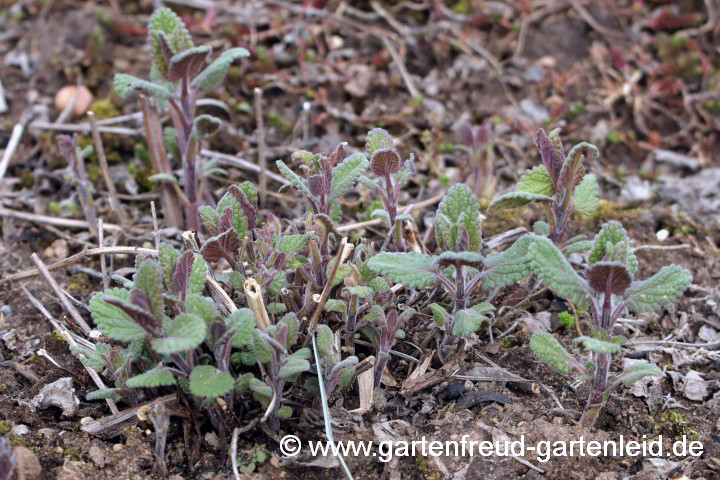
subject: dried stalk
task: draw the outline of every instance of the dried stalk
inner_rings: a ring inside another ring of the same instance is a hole
[[[244,290],[248,305],[255,315],[258,329],[259,328],[263,331],[267,331],[267,329],[270,325],[269,317],[263,301],[262,292],[261,288],[255,279],[250,278],[244,282]]]
[[[88,117],[92,132],[92,136],[98,160],[101,167],[104,179],[108,190],[110,203],[112,209],[115,214],[120,225],[126,225],[128,221],[121,204],[117,196],[117,192],[113,181],[111,177],[108,162],[104,151],[104,147],[102,141],[98,128],[97,121],[93,112],[88,112]]]
[[[91,328],[80,315],[73,305],[69,301],[58,284],[52,276],[45,265],[35,252],[31,256],[31,258],[42,275],[51,287],[63,306],[65,310],[81,328],[86,335],[92,330]]]
[[[266,202],[267,196],[267,176],[266,178],[267,165],[265,153],[265,135],[263,118],[262,99],[262,89],[256,87],[254,90],[256,121],[256,128],[258,145],[257,156],[258,154],[259,176],[260,204],[263,208],[267,208]]]
[[[140,95],[141,108],[143,113],[145,133],[148,145],[148,151],[153,169],[156,173],[163,173],[170,174],[171,172],[165,149],[161,123],[154,108],[151,108],[150,103],[147,97]],[[182,229],[184,225],[183,217],[179,202],[172,185],[166,182],[161,182],[158,188],[160,195],[160,201],[166,223],[170,226],[175,228]]]

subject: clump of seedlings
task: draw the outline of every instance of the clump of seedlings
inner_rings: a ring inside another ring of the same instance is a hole
[[[656,365],[645,362],[633,363],[618,375],[609,375],[612,354],[622,354],[622,345],[626,339],[613,333],[613,329],[618,318],[629,310],[638,313],[650,311],[674,302],[692,282],[692,276],[689,271],[676,265],[666,266],[650,278],[641,281],[634,279],[638,264],[626,232],[619,222],[608,222],[595,237],[589,255],[584,277],[576,272],[560,250],[548,237],[528,236],[530,243],[526,252],[532,269],[555,294],[582,308],[588,308],[591,314],[593,329],[590,335],[576,338],[575,342],[580,343],[592,353],[592,360],[584,363],[574,357],[549,333],[537,333],[532,336],[530,346],[536,356],[549,366],[560,373],[567,374],[574,371],[591,384],[591,390],[582,420],[583,425],[591,427],[595,424],[601,409],[605,405],[610,391],[621,383],[630,386],[645,376],[661,374],[661,370]]]
[[[200,140],[217,132],[223,124],[221,120],[209,114],[196,115],[196,102],[200,92],[214,89],[221,85],[232,62],[249,54],[245,48],[233,48],[224,52],[210,64],[205,65],[213,49],[208,46],[195,46],[183,21],[170,9],[162,8],[155,11],[150,19],[148,28],[152,62],[149,81],[125,74],[116,74],[114,78],[114,90],[123,99],[138,89],[156,98],[160,106],[168,105],[174,131],[169,134],[181,157],[184,170],[184,183],[186,214],[186,224],[190,230],[199,230],[198,199],[202,197],[198,191],[197,168],[197,154]],[[161,180],[175,182],[174,177]]]
[[[471,306],[474,300],[477,287],[487,289],[505,286],[525,277],[530,272],[526,256],[529,236],[520,238],[509,249],[486,256],[479,252],[482,247],[481,222],[479,217],[480,205],[471,189],[462,183],[451,187],[438,207],[435,218],[435,228],[437,244],[441,251],[440,255],[430,255],[414,252],[385,252],[372,257],[368,263],[369,268],[392,281],[414,289],[422,289],[438,284],[442,285],[452,300],[452,313],[440,305],[433,306],[432,310],[438,324],[443,330],[443,336],[438,349],[439,359],[444,360],[457,344],[460,338],[466,338],[477,331],[488,319],[487,315],[495,309],[491,304],[482,301]]]

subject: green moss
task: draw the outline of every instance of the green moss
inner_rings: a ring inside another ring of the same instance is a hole
[[[506,337],[498,340],[501,347],[507,349],[512,347],[513,345],[513,341],[510,337]]]
[[[268,122],[269,126],[273,127],[280,132],[286,133],[290,131],[290,126],[287,124],[282,116],[276,112],[270,112],[268,115]]]
[[[4,420],[0,420],[0,434],[6,435],[7,434],[11,431],[12,427],[12,423],[8,421]]]
[[[92,287],[91,283],[87,274],[78,273],[70,276],[70,281],[67,287],[67,291],[71,294],[78,294],[89,295],[92,291]]]
[[[417,470],[422,476],[426,480],[442,480],[445,478],[443,474],[439,469],[436,464],[432,461],[430,457],[417,456],[415,457]]]
[[[616,220],[622,223],[636,219],[647,210],[640,208],[630,208],[621,203],[605,200],[598,200],[597,206],[596,210],[591,217],[579,216],[580,220],[588,223],[594,229],[609,220]]]
[[[558,314],[558,319],[563,326],[568,329],[572,328],[576,325],[575,317],[569,312],[565,311]]]
[[[653,433],[664,435],[675,440],[679,440],[685,437],[692,440],[697,440],[700,436],[698,432],[693,429],[687,415],[676,410],[670,410],[655,415],[656,420],[651,426]]]

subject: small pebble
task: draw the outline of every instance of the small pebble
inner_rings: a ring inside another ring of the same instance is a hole
[[[82,425],[86,425],[94,421],[95,419],[91,417],[84,417],[80,420],[80,424]]]
[[[445,400],[456,400],[462,396],[467,390],[465,386],[461,384],[449,384],[445,390]]]
[[[114,445],[113,446],[113,451],[118,452],[122,451],[124,447],[124,445],[119,443]]]
[[[666,229],[661,229],[656,233],[656,237],[658,241],[662,241],[666,240],[669,236],[669,231]]]
[[[29,430],[27,426],[25,425],[20,424],[15,426],[11,429],[12,434],[20,436],[29,434]]]
[[[105,466],[105,457],[104,453],[102,449],[96,445],[92,445],[88,451],[88,455],[90,459],[97,467],[102,468]]]
[[[24,478],[27,480],[40,480],[42,472],[42,467],[37,456],[31,451],[25,447],[21,446],[17,446],[14,451],[14,454],[17,460],[18,469],[21,470],[18,474],[18,478]]]

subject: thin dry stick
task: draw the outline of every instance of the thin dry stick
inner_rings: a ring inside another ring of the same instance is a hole
[[[218,163],[230,165],[238,168],[255,172],[259,174],[263,170],[259,166],[247,160],[231,155],[206,149],[202,149],[199,155],[210,157],[218,161]],[[267,170],[264,174],[268,179],[272,179],[281,184],[289,183],[284,177]]]
[[[347,238],[343,237],[341,243],[335,256],[333,267],[331,273],[328,277],[321,295],[320,301],[319,301],[308,326],[308,334],[305,339],[303,347],[308,347],[312,340],[318,320],[323,310],[329,295],[331,287],[341,261],[340,261],[344,251],[347,242]]]
[[[406,68],[403,60],[399,54],[387,38],[383,38],[384,43],[400,73],[411,97],[415,98],[419,96],[419,93],[412,80]],[[372,5],[376,5],[374,1]]]
[[[153,170],[157,173],[171,173],[170,168],[165,149],[161,123],[154,108],[151,108],[150,103],[147,97],[141,95],[140,99],[144,120],[145,135],[148,143],[148,152],[151,162]],[[169,226],[181,229],[184,225],[184,221],[182,211],[176,195],[176,191],[173,186],[177,187],[177,184],[170,184],[166,182],[162,182],[158,187],[160,194],[160,201],[165,221]]]
[[[31,256],[31,258],[42,275],[51,287],[63,306],[65,310],[82,329],[86,335],[92,330],[91,328],[80,315],[75,308],[66,297],[58,284],[52,276],[45,265],[35,252]]]
[[[104,289],[109,289],[110,279],[107,273],[105,258],[105,254],[100,254],[101,271],[103,279],[103,283]],[[103,247],[104,240],[103,229],[103,223],[102,219],[98,219],[98,240],[99,248]]]
[[[9,165],[13,155],[17,148],[25,128],[25,124],[21,122],[15,125],[13,128],[10,139],[6,147],[1,160],[0,161],[0,179],[3,178]]]
[[[115,214],[120,225],[127,225],[127,218],[122,208],[122,206],[117,196],[117,192],[111,176],[101,137],[98,128],[97,121],[93,112],[88,112],[88,117],[92,132],[92,136],[98,160],[101,167],[104,179],[108,190],[110,203],[112,209]]]
[[[108,255],[117,255],[128,254],[157,256],[157,250],[137,247],[121,246],[117,247],[106,247],[89,249],[76,254],[45,267],[48,271],[52,271],[86,260],[89,256]],[[34,277],[40,274],[39,269],[30,269],[6,277],[0,280],[0,285],[7,283]]]
[[[68,330],[60,325],[45,308],[28,290],[24,285],[21,285],[21,290],[31,303],[40,311],[42,315],[46,317],[57,331],[62,334],[68,343],[73,346],[77,346],[78,344]],[[105,389],[107,388],[102,380],[94,369],[89,366],[85,365],[86,370],[96,385],[100,389]],[[113,399],[105,399],[112,413],[115,414],[119,413],[118,407]],[[81,353],[79,358],[85,358]]]
[[[18,211],[5,208],[0,208],[0,217],[7,217],[30,221],[41,224],[45,224],[71,228],[78,228],[92,230],[96,228],[95,224],[91,229],[89,222],[84,220],[77,220],[53,217],[44,215],[33,214],[28,212]],[[114,224],[104,224],[103,228],[107,231],[112,232],[124,230],[121,226]]]
[[[31,130],[44,130],[70,132],[87,133],[91,133],[91,127],[86,124],[58,124],[40,121],[34,121],[27,126]],[[99,126],[98,129],[100,133],[105,133],[109,134],[133,136],[140,136],[140,132],[136,129],[121,127],[107,127]]]
[[[151,210],[153,222],[153,231],[155,247],[158,252],[159,250],[159,230],[157,217],[156,212],[155,202],[151,200]]]
[[[258,158],[258,164],[260,168],[259,173],[260,203],[263,208],[267,208],[266,202],[267,194],[267,179],[266,175],[267,167],[265,152],[265,135],[263,118],[262,99],[262,89],[256,87],[254,90],[256,121],[256,127],[258,146],[257,152]]]
[[[386,221],[381,218],[341,226],[336,229],[341,232],[364,228],[381,224]],[[412,209],[416,209],[423,208],[427,206],[435,204],[443,198],[446,194],[440,194],[417,203],[409,205],[403,209],[402,214],[408,213]]]

